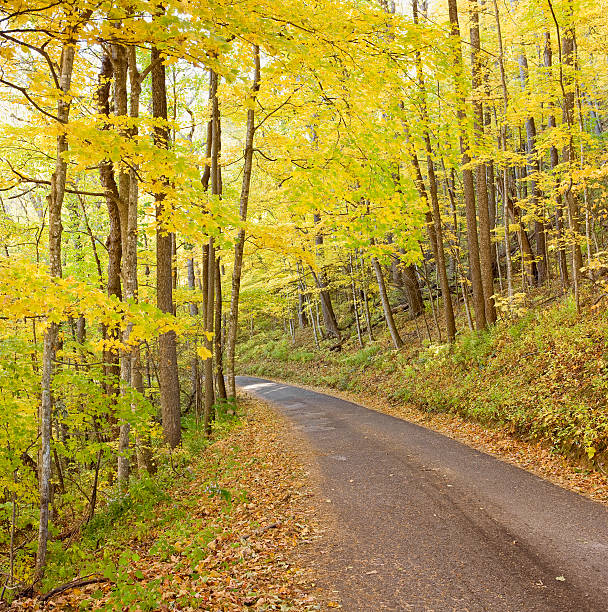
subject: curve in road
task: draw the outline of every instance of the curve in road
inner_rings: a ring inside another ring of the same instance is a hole
[[[530,473],[418,425],[325,394],[257,378],[241,376],[236,379],[239,388],[276,406],[308,440],[317,455],[323,497],[330,502],[337,530],[323,539],[321,561],[327,582],[340,593],[345,611],[371,611],[377,610],[531,612],[604,612],[608,610],[608,511],[602,505],[554,485]]]

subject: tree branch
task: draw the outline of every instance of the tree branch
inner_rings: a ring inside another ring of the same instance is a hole
[[[22,41],[3,32],[0,32],[0,36],[10,41],[35,51],[44,57],[48,65],[56,87],[58,89],[60,89],[60,85],[59,80],[57,74],[57,68],[48,54],[43,47],[37,47],[24,41]]]
[[[61,123],[60,119],[55,115],[48,112],[44,109],[37,103],[33,99],[28,93],[24,87],[19,86],[4,79],[0,77],[0,83],[1,83],[20,92],[34,107],[46,116],[56,121]]]

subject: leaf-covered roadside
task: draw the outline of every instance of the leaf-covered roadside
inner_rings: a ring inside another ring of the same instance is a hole
[[[43,609],[167,610],[317,610],[322,608],[313,589],[311,571],[291,565],[295,547],[313,537],[307,488],[307,475],[284,434],[286,426],[265,404],[249,401],[243,403],[248,415],[231,432],[204,450],[196,462],[181,475],[162,501],[143,517],[131,516],[128,525],[120,524],[120,530],[131,535],[123,541],[99,543],[94,555],[99,571],[95,576],[108,581],[67,590],[49,599]],[[26,610],[42,609],[40,599],[17,601],[13,609]]]
[[[608,503],[608,425],[606,407],[608,336],[608,318],[605,311],[586,305],[579,315],[571,299],[532,308],[517,320],[501,322],[488,331],[461,334],[453,345],[416,342],[415,323],[402,314],[397,319],[410,343],[399,352],[390,349],[390,339],[384,334],[361,350],[354,339],[343,345],[340,353],[316,349],[309,330],[299,330],[296,344],[281,336],[281,329],[261,331],[241,346],[240,368],[249,374],[308,385],[402,418],[418,422],[517,465],[600,502]]]

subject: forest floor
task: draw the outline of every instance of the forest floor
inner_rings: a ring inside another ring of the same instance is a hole
[[[306,551],[313,547],[318,529],[311,489],[314,478],[302,461],[307,451],[281,418],[260,401],[248,400],[243,403],[245,414],[243,420],[236,420],[221,438],[203,450],[199,458],[174,477],[175,481],[161,501],[144,512],[136,507],[111,525],[111,533],[87,550],[85,541],[80,543],[88,558],[86,568],[98,567],[98,571],[83,577],[94,582],[82,585],[66,582],[65,589],[42,599],[18,600],[12,607],[16,610],[69,610],[88,609],[111,610],[210,610],[218,611],[265,610],[319,610],[338,605],[325,598],[315,585],[316,579]],[[76,570],[73,565],[66,569],[66,575]]]

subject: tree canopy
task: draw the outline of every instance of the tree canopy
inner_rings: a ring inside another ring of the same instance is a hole
[[[392,313],[406,309],[413,318],[431,307],[438,342],[451,342],[462,329],[453,312],[463,306],[469,328],[484,329],[502,318],[514,317],[530,295],[544,287],[572,292],[578,303],[583,284],[601,284],[606,267],[607,177],[608,14],[605,3],[588,0],[331,0],[258,0],[76,1],[8,0],[0,6],[0,329],[0,458],[1,522],[11,523],[11,507],[20,506],[19,526],[35,524],[39,535],[23,548],[20,569],[9,578],[27,584],[42,579],[54,514],[73,500],[84,516],[93,516],[100,494],[123,493],[134,473],[151,472],[161,448],[180,446],[182,417],[193,415],[210,435],[215,413],[235,400],[234,363],[238,337],[258,321],[313,328],[315,341],[337,347],[348,338],[373,339],[372,318],[378,313],[389,328],[394,348],[404,345]]]

